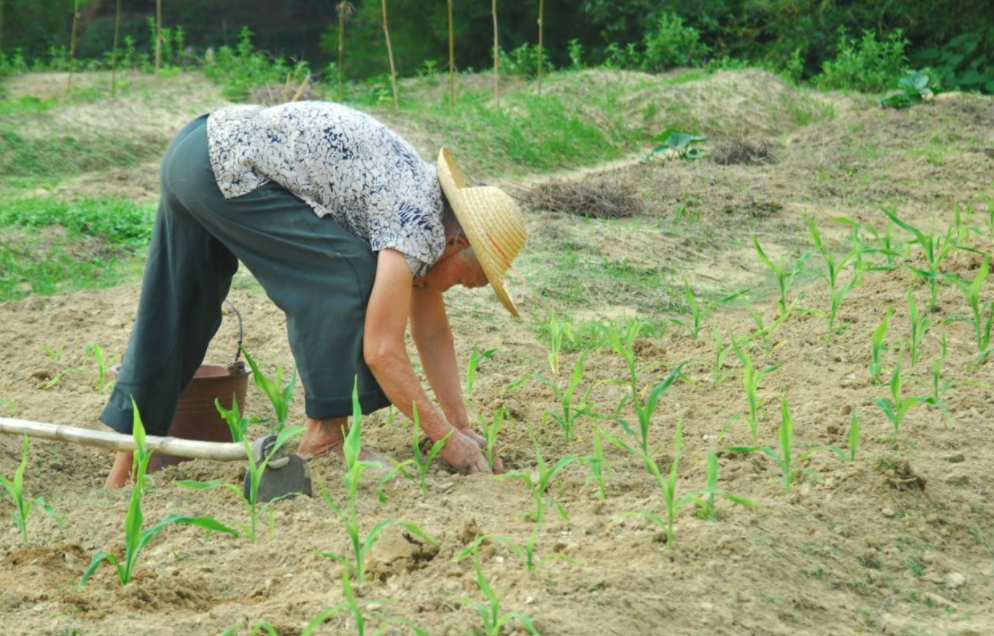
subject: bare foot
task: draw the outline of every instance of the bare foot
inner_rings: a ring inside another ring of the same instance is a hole
[[[115,461],[105,482],[105,488],[109,490],[116,490],[124,488],[130,482],[133,463],[133,452],[118,452],[115,457]]]

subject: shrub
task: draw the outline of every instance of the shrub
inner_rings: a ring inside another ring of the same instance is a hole
[[[204,73],[208,78],[222,86],[225,97],[236,101],[245,99],[253,88],[269,84],[283,85],[289,73],[294,77],[306,75],[306,62],[298,62],[292,65],[284,58],[272,58],[264,53],[254,50],[251,41],[252,33],[247,27],[243,27],[240,33],[240,39],[236,48],[224,46],[218,49],[216,53],[205,56],[203,68]]]
[[[710,48],[700,42],[700,32],[693,27],[685,26],[681,17],[672,13],[662,13],[659,18],[654,31],[648,31],[645,35],[643,41],[645,48],[642,63],[647,70],[659,71],[681,66],[692,66],[701,62]]]
[[[905,50],[909,43],[900,29],[891,33],[883,40],[878,40],[876,34],[871,31],[864,31],[862,38],[858,40],[849,38],[845,30],[840,30],[836,58],[823,63],[823,73],[816,79],[820,87],[830,89],[846,89],[867,92],[879,92],[887,89],[895,76],[901,75],[902,69],[907,62]]]

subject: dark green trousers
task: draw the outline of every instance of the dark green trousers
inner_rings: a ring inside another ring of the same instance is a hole
[[[135,400],[148,434],[164,436],[173,417],[179,395],[192,378],[221,322],[221,308],[240,260],[245,264],[286,317],[289,340],[304,390],[306,415],[320,419],[352,415],[351,392],[357,377],[362,411],[368,413],[390,404],[364,361],[362,347],[365,313],[375,276],[376,256],[367,245],[329,217],[319,218],[308,205],[273,181],[246,195],[226,201],[218,188],[209,162],[205,115],[188,124],[174,139],[164,155],[161,171],[162,194],[145,269],[137,316],[116,385],[100,419],[118,432],[131,433],[133,419],[131,399]]]

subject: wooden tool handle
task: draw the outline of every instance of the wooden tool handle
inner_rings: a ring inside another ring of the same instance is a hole
[[[26,434],[31,437],[72,443],[118,451],[133,451],[136,447],[132,436],[112,432],[8,418],[0,418],[0,432],[18,435]],[[146,445],[149,450],[162,454],[187,458],[206,459],[218,461],[238,461],[247,459],[245,448],[240,443],[224,443],[151,436],[147,436]]]

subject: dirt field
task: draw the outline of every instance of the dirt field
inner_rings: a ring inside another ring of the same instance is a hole
[[[834,341],[828,345],[826,320],[810,311],[828,307],[823,259],[812,255],[790,293],[800,308],[770,335],[768,348],[755,336],[749,349],[757,368],[779,364],[761,383],[760,444],[776,447],[780,396],[790,399],[797,450],[831,443],[843,449],[854,409],[863,427],[854,463],[822,450],[799,464],[805,471],[787,494],[774,461],[761,453],[733,453],[722,448],[751,444],[747,425],[733,417],[747,412],[741,365],[732,352],[725,357],[718,386],[711,371],[716,352],[712,326],[743,339],[757,328],[744,302],[717,309],[695,339],[680,325],[636,342],[643,387],[653,386],[684,361],[686,376],[665,394],[649,435],[663,471],[674,460],[671,441],[679,418],[684,432],[676,496],[704,488],[707,450],[719,453],[720,489],[760,504],[753,510],[720,499],[718,522],[700,519],[691,504],[679,511],[673,546],[652,522],[625,513],[647,510],[666,517],[662,494],[637,457],[607,446],[606,499],[600,500],[585,463],[571,463],[550,489],[569,519],[549,511],[536,545],[539,557],[560,553],[529,574],[513,552],[495,541],[481,548],[482,567],[507,611],[525,612],[544,636],[655,633],[686,635],[984,635],[994,633],[994,512],[986,486],[994,467],[994,378],[990,361],[978,362],[973,328],[961,321],[937,324],[969,308],[954,284],[941,285],[936,313],[927,313],[928,289],[906,268],[867,272],[841,305]],[[554,423],[542,429],[543,413],[559,408],[550,390],[535,381],[509,392],[505,387],[526,373],[549,372],[540,322],[550,308],[571,317],[578,332],[593,319],[685,319],[683,277],[710,300],[743,288],[768,325],[777,318],[776,283],[752,249],[752,231],[772,258],[795,258],[812,247],[803,216],[812,214],[834,252],[848,251],[848,228],[832,220],[846,216],[883,232],[887,224],[878,206],[893,203],[906,221],[944,233],[958,203],[974,209],[962,238],[975,252],[956,250],[942,264],[942,272],[972,280],[992,248],[982,196],[994,196],[994,102],[949,94],[932,105],[894,112],[838,96],[826,96],[837,116],[779,135],[767,130],[775,162],[763,165],[720,165],[712,161],[637,164],[582,178],[634,184],[644,208],[633,218],[603,220],[529,210],[529,243],[521,260],[523,321],[511,321],[487,290],[453,292],[449,310],[462,365],[474,344],[499,351],[480,368],[470,408],[487,417],[504,405],[513,418],[500,437],[507,470],[534,471],[533,428],[547,460],[591,454],[592,417],[580,419],[578,438],[567,445]],[[298,634],[316,613],[341,601],[341,568],[318,552],[349,553],[346,531],[320,498],[282,501],[257,544],[182,526],[168,528],[141,555],[135,581],[122,589],[110,568],[100,570],[82,591],[75,586],[96,550],[121,551],[128,494],[103,491],[109,453],[33,441],[25,489],[51,503],[65,518],[64,528],[38,510],[31,516],[27,546],[13,524],[0,529],[0,625],[10,634],[216,634],[265,619],[281,634]],[[386,504],[375,499],[377,475],[366,478],[359,515],[366,531],[384,518],[414,522],[441,543],[436,550],[391,528],[373,550],[360,598],[371,626],[397,615],[436,635],[470,634],[481,625],[475,604],[483,601],[471,561],[452,558],[481,534],[503,535],[524,546],[531,529],[532,499],[521,481],[455,475],[439,465],[431,471],[429,497],[404,480],[390,482]],[[92,364],[60,377],[94,341],[115,356],[123,352],[140,291],[137,282],[105,290],[0,303],[0,343],[7,358],[0,370],[0,414],[95,428],[106,395],[95,391]],[[892,306],[883,376],[889,379],[909,330],[908,287],[934,324],[913,369],[904,355],[904,395],[932,395],[932,362],[940,357],[943,330],[949,343],[941,374],[949,414],[924,403],[909,410],[895,445],[890,424],[872,400],[889,396],[889,387],[870,382],[870,335]],[[191,492],[171,484],[176,479],[240,481],[243,467],[195,461],[154,475],[144,512],[149,524],[170,513],[210,514],[225,522],[245,520],[243,505],[228,491]],[[246,348],[268,365],[292,365],[282,316],[248,275],[239,275],[231,297],[246,321]],[[608,347],[587,352],[585,381],[596,411],[610,414],[624,393],[625,361]],[[401,461],[411,456],[409,425],[382,412],[366,419],[364,442]],[[338,501],[345,495],[339,461],[311,460],[312,473]],[[230,359],[235,340],[234,320],[226,320],[208,359]],[[0,438],[0,474],[10,476],[19,460],[20,440]],[[316,633],[352,633],[357,626],[342,614]],[[249,412],[268,415],[266,397],[250,386]],[[896,261],[926,267],[918,246],[911,245]],[[563,383],[579,354],[575,345],[562,358]],[[143,166],[114,178],[133,186],[126,175],[148,175]],[[502,634],[525,634],[522,623],[512,621]],[[299,389],[290,420],[303,419]],[[599,425],[619,436],[622,428],[608,419]],[[44,352],[65,345],[58,363]],[[875,264],[886,263],[882,254],[865,254]],[[520,195],[535,179],[518,180]],[[896,227],[895,239],[912,238]]]

